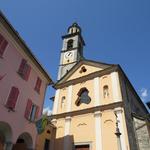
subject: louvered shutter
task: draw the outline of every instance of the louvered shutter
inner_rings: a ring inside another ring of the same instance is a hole
[[[10,109],[14,109],[16,104],[19,93],[19,92],[18,88],[14,87],[12,87],[12,88],[9,95],[6,105],[6,107],[8,107]]]
[[[29,77],[31,69],[31,67],[30,66],[26,64],[24,75],[24,79],[27,81]]]
[[[8,42],[4,39],[2,35],[0,37],[0,56],[2,56],[8,44]]]
[[[4,39],[2,35],[0,33],[0,45],[1,45]]]
[[[18,73],[19,72],[22,76],[23,75],[24,69],[26,65],[27,61],[24,59],[22,59],[19,69]]]
[[[35,88],[39,93],[40,91],[40,89],[42,81],[38,76]]]
[[[29,117],[31,110],[32,106],[32,102],[29,98],[26,106],[25,113],[24,115],[26,119],[29,119]]]
[[[39,115],[39,106],[36,106],[36,107],[35,119],[38,119]]]

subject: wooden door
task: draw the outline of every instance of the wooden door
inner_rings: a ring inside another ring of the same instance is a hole
[[[89,150],[89,145],[77,145],[76,147],[75,145],[75,150]]]

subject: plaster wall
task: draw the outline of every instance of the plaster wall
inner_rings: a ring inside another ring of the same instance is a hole
[[[11,127],[13,136],[12,139],[12,143],[16,143],[17,138],[24,132],[28,132],[31,136],[33,141],[33,147],[35,146],[36,134],[37,134],[36,129],[34,123],[27,121],[24,116],[25,111],[27,103],[27,100],[30,98],[33,102],[35,105],[39,106],[40,110],[39,111],[39,117],[41,114],[44,100],[45,92],[47,85],[47,81],[38,68],[35,64],[32,63],[32,58],[30,58],[16,42],[14,39],[5,28],[1,23],[0,26],[0,32],[5,38],[8,42],[8,45],[6,49],[2,58],[0,58],[0,75],[5,75],[1,81],[0,82],[0,112],[1,110],[0,117],[0,121],[8,123]],[[11,111],[9,112],[7,108],[5,106],[8,96],[13,85],[19,89],[19,94],[15,108],[15,112]],[[27,60],[27,63],[31,66],[31,70],[28,81],[24,81],[18,73],[18,70],[20,65],[23,58]],[[36,84],[37,78],[38,77],[42,78],[42,83],[40,91],[40,93],[37,93],[34,89]]]

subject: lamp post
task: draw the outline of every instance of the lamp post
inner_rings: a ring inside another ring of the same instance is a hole
[[[118,150],[122,150],[120,138],[121,133],[120,132],[118,125],[119,122],[117,114],[115,112],[116,120],[116,130],[115,134],[117,138]]]

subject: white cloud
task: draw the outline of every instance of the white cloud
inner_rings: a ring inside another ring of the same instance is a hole
[[[48,116],[52,114],[52,109],[51,111],[50,107],[45,107],[43,110],[43,114],[45,115],[49,115]]]
[[[148,90],[146,88],[142,88],[140,91],[141,93],[141,97],[144,98],[148,97]]]

